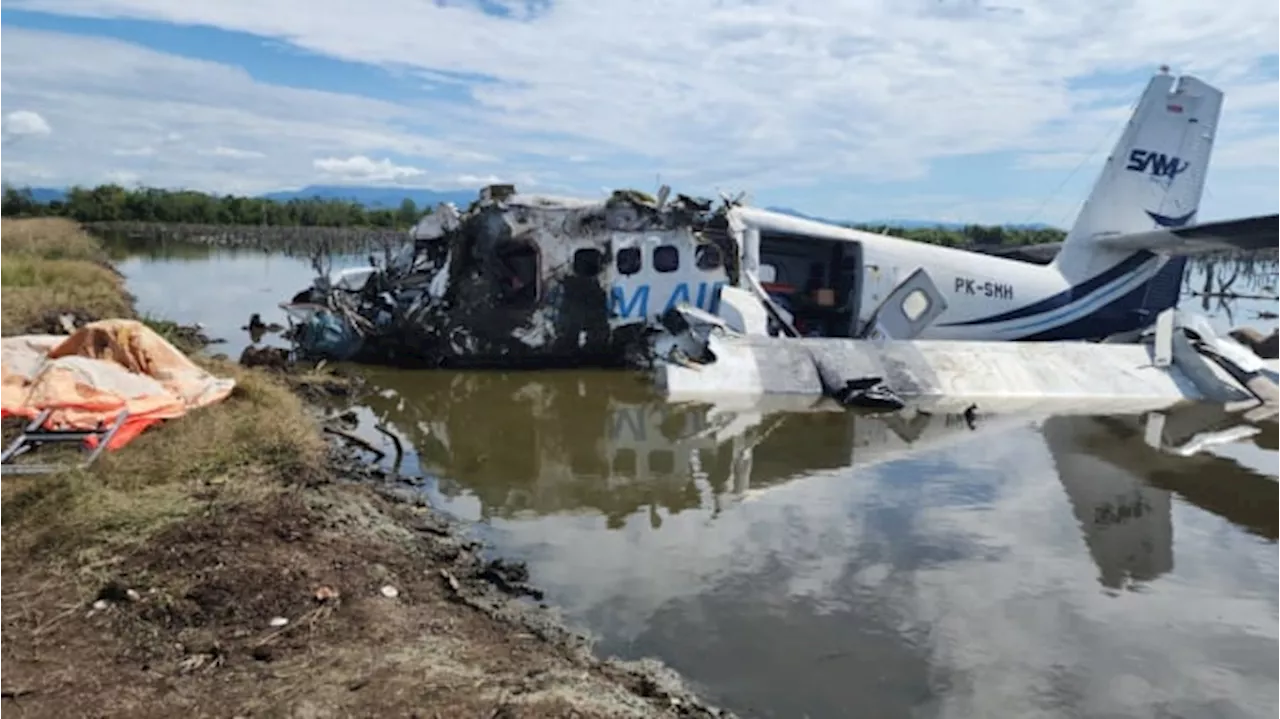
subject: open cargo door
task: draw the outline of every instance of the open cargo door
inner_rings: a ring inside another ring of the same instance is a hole
[[[946,300],[923,268],[918,268],[892,290],[874,312],[867,324],[867,328],[863,338],[879,343],[889,340],[905,340],[915,338],[947,309]]]

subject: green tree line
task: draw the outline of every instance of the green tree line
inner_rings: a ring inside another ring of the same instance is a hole
[[[72,187],[63,199],[41,202],[34,198],[29,188],[16,188],[5,184],[3,191],[2,214],[7,217],[66,217],[82,222],[107,222],[114,221],[275,226],[408,228],[430,208],[419,208],[407,197],[398,208],[371,208],[349,200],[325,198],[292,199],[287,201],[231,195],[215,195],[193,191],[146,188],[131,189],[112,184],[92,188]],[[970,225],[957,229],[939,227],[907,228],[884,226],[854,225],[858,229],[889,234],[927,243],[952,246],[991,245],[1018,246],[1062,241],[1064,233],[1054,228],[1033,229],[980,225]]]
[[[325,198],[291,199],[287,201],[231,195],[218,195],[182,190],[173,191],[153,188],[130,189],[111,184],[91,188],[71,187],[63,199],[44,202],[37,201],[29,188],[19,189],[6,184],[3,189],[3,202],[0,211],[5,217],[66,217],[81,222],[111,222],[115,221],[276,226],[409,228],[426,210],[420,210],[411,199],[405,198],[397,209],[371,208],[349,200]]]
[[[1061,242],[1065,236],[1064,231],[1054,228],[1024,228],[995,225],[980,225],[972,224],[956,229],[941,227],[904,228],[880,225],[855,225],[855,229],[886,234],[926,243],[956,247],[966,247],[975,245],[990,246],[1022,246],[1046,243]]]

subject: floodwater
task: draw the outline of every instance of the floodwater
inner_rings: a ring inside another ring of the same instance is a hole
[[[724,406],[669,406],[655,400],[637,376],[597,372],[517,373],[401,372],[372,368],[366,371],[377,392],[359,409],[364,437],[386,445],[373,425],[381,422],[413,448],[401,468],[427,477],[426,490],[438,505],[465,518],[482,519],[478,531],[504,554],[527,560],[536,581],[568,619],[598,635],[601,651],[628,657],[657,656],[684,674],[711,700],[753,717],[1276,717],[1278,707],[1277,429],[1185,458],[1145,445],[1143,417],[1062,416],[1043,418],[900,415],[882,419],[847,412],[767,413]],[[183,322],[202,322],[234,358],[248,341],[241,328],[252,311],[284,323],[276,304],[307,284],[313,274],[305,262],[258,253],[192,252],[179,257],[133,257],[120,264],[143,310]],[[1167,418],[1165,434],[1183,439],[1219,425],[1211,409],[1195,407]],[[1253,318],[1253,309],[1275,309],[1275,302],[1236,306],[1230,318],[1214,306],[1215,322],[1271,329],[1275,321]]]

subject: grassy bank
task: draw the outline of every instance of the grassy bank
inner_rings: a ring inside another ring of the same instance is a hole
[[[259,498],[297,480],[324,471],[324,446],[302,402],[288,388],[260,373],[243,371],[227,362],[205,361],[206,368],[238,381],[229,400],[147,432],[124,451],[106,454],[92,473],[77,472],[58,476],[5,478],[3,485],[3,531],[6,561],[47,554],[76,563],[91,562],[140,543],[173,522],[214,506]],[[0,232],[4,336],[60,331],[58,317],[67,313],[84,320],[134,316],[132,302],[119,275],[107,263],[98,242],[67,219],[4,220]],[[172,334],[173,325],[158,324],[162,334]]]
[[[579,637],[521,596],[537,596],[520,567],[484,558],[455,523],[424,505],[419,494],[325,442],[315,414],[290,388],[288,377],[198,357],[207,370],[238,381],[228,400],[153,428],[88,470],[41,476],[6,476],[0,484],[3,542],[3,708],[16,717],[412,716],[429,717],[708,717],[714,715],[660,667],[597,660]],[[67,220],[5,220],[0,231],[4,335],[60,331],[60,316],[71,314],[81,321],[135,315],[121,277],[104,261],[100,245]],[[182,348],[173,324],[148,321]]]

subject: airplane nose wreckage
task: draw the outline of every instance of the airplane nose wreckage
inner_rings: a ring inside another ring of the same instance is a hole
[[[723,285],[734,282],[735,271],[725,260],[739,256],[726,231],[722,212],[712,212],[712,202],[680,195],[668,203],[665,188],[657,200],[635,191],[618,191],[602,201],[516,194],[512,185],[487,186],[465,212],[443,203],[410,230],[412,241],[388,256],[384,263],[329,273],[322,270],[312,285],[281,306],[294,324],[293,337],[299,353],[311,357],[416,367],[475,367],[540,368],[626,365],[640,347],[646,324],[669,306],[686,303],[711,310]]]

